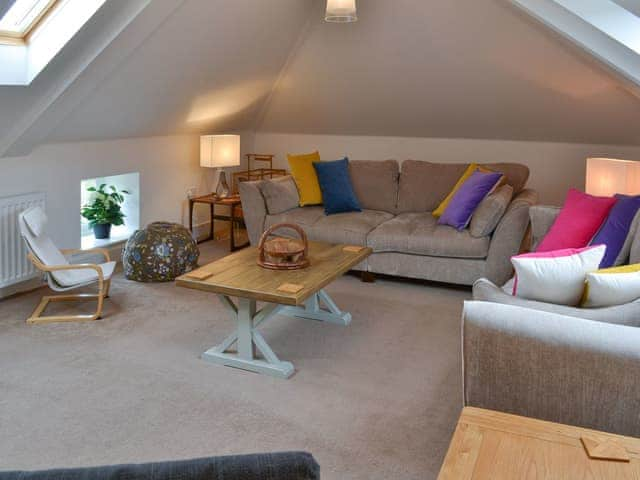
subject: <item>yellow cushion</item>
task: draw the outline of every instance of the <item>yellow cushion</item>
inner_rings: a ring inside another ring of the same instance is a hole
[[[320,162],[319,151],[312,152],[314,153],[294,155],[288,154],[287,157],[292,175],[298,188],[300,201],[300,206],[315,205],[322,204],[322,195],[313,162]]]
[[[581,303],[581,307],[603,307],[620,305],[637,300],[640,296],[640,264],[634,264],[615,267],[607,268],[588,273],[586,275],[584,292]]]
[[[478,165],[475,163],[471,163],[467,168],[449,193],[439,205],[431,214],[435,217],[440,217],[444,212],[446,208],[457,191],[468,178],[478,169]]]

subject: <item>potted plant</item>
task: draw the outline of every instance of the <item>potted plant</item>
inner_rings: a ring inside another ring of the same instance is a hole
[[[98,188],[92,187],[86,189],[92,194],[88,203],[82,206],[81,215],[89,221],[89,225],[93,230],[96,239],[103,239],[110,238],[111,225],[124,225],[124,220],[125,216],[121,208],[124,201],[124,194],[129,194],[128,190],[123,190],[119,191],[114,185],[108,186],[109,192],[106,184],[101,184]]]

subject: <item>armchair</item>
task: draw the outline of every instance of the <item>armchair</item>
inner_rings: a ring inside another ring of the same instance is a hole
[[[73,249],[59,250],[46,234],[46,216],[40,207],[33,207],[26,210],[19,215],[18,221],[20,231],[29,251],[28,258],[36,268],[45,274],[49,287],[55,292],[65,292],[97,283],[98,287],[98,293],[84,293],[47,296],[43,297],[31,316],[27,319],[27,323],[44,323],[74,321],[91,321],[101,318],[104,299],[108,297],[110,288],[111,278],[115,268],[116,262],[111,260],[108,252],[104,249],[79,250]],[[86,315],[58,315],[44,316],[43,314],[50,302],[87,300],[88,299],[97,299],[97,307],[95,313]],[[101,254],[104,258],[104,263],[96,264],[92,263],[76,264],[71,264],[65,256],[80,252],[85,253],[93,252]]]

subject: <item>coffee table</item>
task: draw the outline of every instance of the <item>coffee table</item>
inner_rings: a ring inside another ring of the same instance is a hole
[[[219,344],[202,353],[202,358],[210,362],[283,378],[289,378],[295,371],[292,363],[280,360],[259,331],[257,327],[278,314],[344,325],[348,325],[351,320],[351,313],[341,311],[323,288],[369,256],[373,252],[370,248],[313,242],[309,242],[310,266],[300,270],[282,271],[265,269],[257,265],[258,252],[256,247],[247,248],[201,267],[176,279],[177,286],[206,291],[217,294],[237,325],[237,329]],[[267,303],[257,310],[257,301]],[[236,343],[236,352],[228,351]],[[256,350],[260,352],[262,358],[257,357]],[[237,297],[237,302],[232,301],[232,297]]]
[[[617,479],[640,479],[640,439],[628,437],[577,427],[472,407],[465,407],[462,412],[439,475],[437,480],[583,479],[598,480]]]

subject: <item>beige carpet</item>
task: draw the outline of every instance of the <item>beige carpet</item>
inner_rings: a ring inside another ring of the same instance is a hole
[[[323,479],[435,479],[461,407],[460,318],[463,300],[471,294],[465,290],[390,280],[367,284],[348,274],[327,288],[340,307],[353,313],[353,323],[347,327],[277,316],[261,330],[280,358],[293,362],[298,371],[289,381],[206,363],[198,358],[203,351],[222,340],[234,327],[215,296],[179,288],[171,284],[142,284],[128,281],[118,274],[102,320],[91,323],[27,325],[24,321],[45,289],[0,301],[0,469],[24,469],[163,460],[223,454],[306,449],[320,462]],[[203,260],[226,254],[221,244],[204,245]]]

